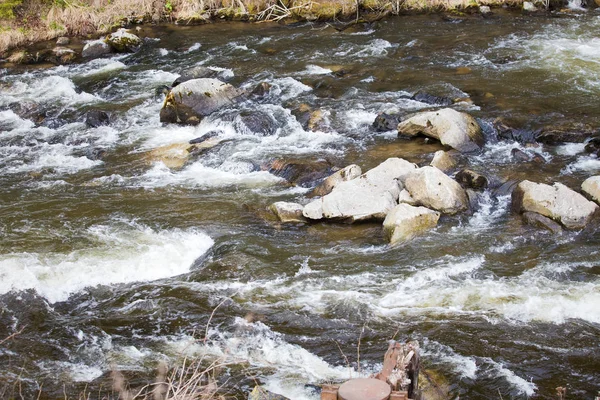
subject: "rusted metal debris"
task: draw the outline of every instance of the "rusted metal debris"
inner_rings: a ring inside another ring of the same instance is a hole
[[[419,344],[415,340],[403,344],[392,340],[385,355],[382,371],[369,378],[352,379],[341,385],[322,385],[321,400],[416,400],[421,397],[418,389],[419,361]]]

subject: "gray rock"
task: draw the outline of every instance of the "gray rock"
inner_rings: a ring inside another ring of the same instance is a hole
[[[302,214],[303,209],[302,205],[296,203],[286,202],[281,201],[271,204],[270,209],[278,218],[281,222],[285,223],[292,222],[305,222],[306,220]]]
[[[241,96],[244,92],[228,84],[222,82],[216,79],[208,78],[203,78],[199,79],[195,79],[184,82],[173,88],[167,96],[160,112],[160,121],[164,122],[194,125],[198,124],[204,117],[220,109],[233,104],[235,100]]]
[[[56,42],[56,45],[59,46],[65,46],[69,44],[70,43],[70,39],[67,37],[59,37]]]
[[[598,203],[600,203],[600,176],[592,176],[585,180],[582,184],[581,189],[589,198]]]
[[[262,170],[265,170],[276,176],[287,180],[290,184],[303,187],[312,187],[325,178],[332,174],[333,170],[333,165],[326,160],[286,159],[275,159],[262,166]]]
[[[545,229],[555,234],[561,234],[562,230],[561,225],[549,218],[537,213],[533,212],[524,212],[522,216],[524,222],[529,225],[538,228]]]
[[[77,55],[75,51],[71,49],[66,47],[61,47],[59,46],[54,48],[50,54],[48,55],[47,60],[55,64],[61,65],[65,64],[69,64],[75,61]]]
[[[175,87],[182,83],[193,79],[208,78],[213,78],[217,79],[221,78],[220,72],[207,67],[201,66],[197,66],[193,68],[185,71],[173,82],[171,86]]]
[[[378,131],[382,131],[383,132],[393,130],[397,128],[399,121],[399,117],[396,115],[383,112],[378,114],[373,123],[373,127]]]
[[[420,235],[436,226],[440,216],[440,213],[424,207],[417,207],[402,203],[390,210],[383,223],[383,227],[385,235],[391,245],[402,243],[408,241],[417,236]]]
[[[138,51],[141,47],[143,42],[139,37],[129,32],[124,28],[120,28],[115,32],[107,36],[106,41],[114,50],[120,53],[133,53]]]
[[[533,12],[537,11],[537,7],[535,7],[533,3],[527,1],[523,3],[523,9],[524,11]]]
[[[448,108],[436,111],[422,112],[417,114],[398,124],[398,134],[411,137],[421,134],[437,139],[442,143],[462,152],[470,152],[478,150],[484,145],[484,139],[481,128],[475,119],[468,114]]]
[[[457,173],[455,177],[456,181],[460,184],[465,188],[469,188],[479,190],[481,190],[488,186],[488,179],[484,176],[476,172],[469,169],[463,169]]]
[[[103,40],[94,40],[86,43],[82,51],[82,56],[85,58],[96,58],[112,53],[112,48]]]
[[[110,117],[106,112],[98,110],[93,110],[86,114],[85,124],[89,127],[95,128],[104,125],[108,125],[110,122]]]
[[[255,386],[255,387],[249,395],[247,400],[289,400],[289,399],[283,396],[270,392],[263,388],[258,386]]]
[[[329,194],[306,205],[303,212],[304,217],[315,220],[324,219],[330,219],[345,220],[349,222],[354,222],[366,220],[383,220],[390,210],[397,205],[399,193],[402,188],[402,182],[410,172],[415,171],[416,165],[400,158],[391,158],[355,179],[339,183]]]
[[[528,162],[530,161],[530,157],[528,154],[521,150],[517,148],[513,148],[511,151],[512,158],[519,162]]]
[[[447,106],[453,104],[453,100],[447,97],[437,96],[421,91],[412,96],[412,99],[420,102],[432,105]]]
[[[456,168],[457,164],[457,160],[448,152],[440,150],[435,153],[433,158],[430,164],[431,166],[435,167],[444,172],[448,172]]]
[[[481,5],[483,6],[479,6],[479,10],[481,14],[490,14],[491,12],[491,8],[489,6]]]
[[[418,204],[446,214],[454,214],[468,209],[469,202],[466,194],[460,185],[435,167],[427,166],[410,173],[404,183],[406,188]]]
[[[550,218],[560,223],[567,229],[583,229],[591,220],[598,207],[595,203],[588,201],[585,197],[562,184],[556,183],[552,186],[546,184],[530,182],[526,180],[519,183],[512,194],[512,206],[514,211],[521,213],[529,211],[537,213]]]
[[[308,194],[308,197],[324,196],[330,193],[336,186],[342,182],[351,180],[359,177],[362,173],[361,169],[358,165],[352,164],[338,171],[326,178]]]

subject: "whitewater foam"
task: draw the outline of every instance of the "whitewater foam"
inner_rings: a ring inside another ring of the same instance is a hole
[[[93,225],[85,231],[89,239],[95,242],[96,246],[67,253],[36,254],[32,253],[12,253],[0,255],[0,293],[6,293],[13,290],[35,289],[38,293],[53,302],[66,300],[71,294],[90,286],[157,280],[186,273],[194,261],[211,247],[214,242],[205,234],[195,230],[174,230],[155,231],[147,227],[134,224],[122,226]]]

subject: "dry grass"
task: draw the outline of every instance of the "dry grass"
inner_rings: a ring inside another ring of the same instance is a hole
[[[124,23],[148,21],[176,21],[183,24],[203,22],[211,18],[259,21],[275,21],[285,18],[293,18],[307,20],[331,20],[357,17],[360,11],[386,14],[398,14],[408,11],[428,11],[460,9],[482,5],[502,5],[519,6],[524,0],[52,0],[23,0],[22,4],[14,8],[14,17],[0,19],[0,53],[4,53],[9,49],[45,40],[49,40],[62,35],[79,36],[105,33]]]

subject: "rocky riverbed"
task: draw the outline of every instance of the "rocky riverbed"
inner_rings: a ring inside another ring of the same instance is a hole
[[[63,385],[74,398],[87,387],[97,391],[110,382],[110,370],[119,369],[135,387],[152,380],[159,362],[174,364],[183,356],[228,360],[218,380],[233,397],[244,399],[257,383],[292,400],[318,399],[318,385],[378,371],[389,338],[419,340],[428,376],[452,398],[552,398],[558,385],[577,398],[591,398],[597,390],[600,322],[598,207],[600,174],[600,113],[596,109],[596,91],[600,83],[600,39],[595,35],[600,19],[595,11],[564,12],[549,16],[507,13],[500,10],[486,16],[409,16],[356,25],[341,31],[326,24],[254,25],[230,23],[191,27],[166,25],[119,32],[114,39],[89,43],[83,61],[59,66],[11,67],[0,71],[0,234],[0,338],[20,333],[0,346],[0,393],[9,393],[18,380],[27,396],[62,397]]]

